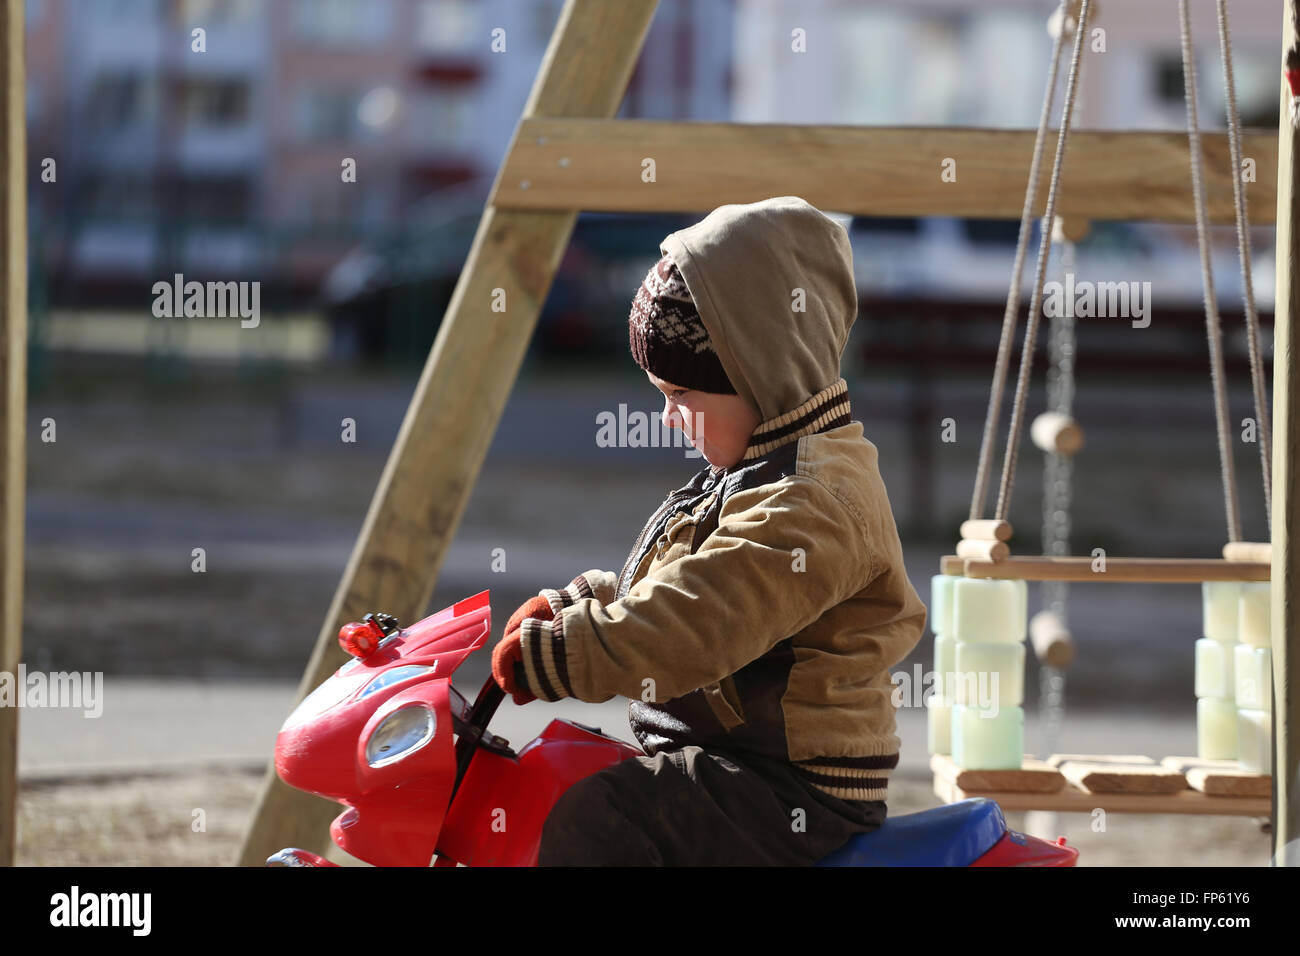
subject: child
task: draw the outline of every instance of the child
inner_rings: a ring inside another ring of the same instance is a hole
[[[652,514],[619,574],[591,569],[559,589],[544,589],[513,615],[493,656],[493,676],[517,703],[572,697],[593,703],[628,696],[630,727],[648,756],[625,760],[574,784],[553,806],[542,833],[539,865],[811,864],[886,819],[886,785],[899,751],[889,669],[911,652],[922,634],[927,612],[905,573],[901,546],[877,463],[877,450],[853,419],[839,361],[858,310],[850,244],[845,228],[796,196],[718,207],[700,223],[668,235],[632,306],[628,333],[633,357],[665,398],[664,422],[683,431],[709,464]]]

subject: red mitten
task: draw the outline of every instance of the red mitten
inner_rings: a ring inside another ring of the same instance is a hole
[[[554,617],[550,604],[544,597],[536,596],[528,600],[517,609],[507,622],[504,633],[507,634],[520,627],[522,621],[526,618],[536,618],[544,620],[550,620]]]
[[[517,705],[523,705],[538,699],[527,688],[523,680],[523,668],[521,638],[521,625],[525,618],[552,619],[553,615],[549,602],[538,595],[520,606],[507,622],[505,636],[493,652],[492,664],[493,676],[500,687],[509,694]]]

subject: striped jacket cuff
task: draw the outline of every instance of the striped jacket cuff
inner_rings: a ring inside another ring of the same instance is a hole
[[[554,701],[574,696],[569,680],[564,640],[562,616],[557,613],[553,620],[545,621],[535,618],[525,618],[521,625],[520,642],[525,679],[530,692],[539,699]]]
[[[557,617],[564,608],[572,605],[583,599],[596,597],[594,590],[590,585],[585,576],[580,574],[576,577],[563,589],[543,589],[538,594],[545,598],[550,605],[553,613]]]
[[[898,765],[899,753],[859,757],[822,757],[792,762],[796,770],[810,785],[839,799],[865,801],[885,800],[888,781],[892,770]]]

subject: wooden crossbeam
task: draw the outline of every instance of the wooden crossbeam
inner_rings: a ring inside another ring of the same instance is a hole
[[[864,216],[951,216],[1020,219],[1035,134],[1033,130],[912,127],[868,127],[540,118],[524,119],[489,202],[506,209],[672,212],[706,211],[727,203],[747,203],[779,195],[799,195],[819,208]],[[1194,222],[1186,133],[1141,131],[1072,130],[1056,212],[1067,219]],[[1243,156],[1255,160],[1255,180],[1246,187],[1253,224],[1269,224],[1275,218],[1277,131],[1243,130]],[[1202,133],[1209,217],[1215,223],[1234,222],[1227,133]],[[944,160],[955,159],[956,181],[941,180]],[[1044,176],[1035,212],[1044,212],[1048,182]],[[645,160],[654,161],[654,182],[642,181]],[[1048,156],[1055,149],[1055,132],[1047,136]]]
[[[941,573],[976,578],[1045,581],[1049,580],[1100,583],[1138,582],[1167,583],[1192,583],[1208,581],[1269,581],[1271,572],[1271,564],[1210,559],[1141,558],[1106,557],[1104,572],[1093,569],[1097,559],[1089,557],[1014,556],[998,562],[948,555],[940,559]]]

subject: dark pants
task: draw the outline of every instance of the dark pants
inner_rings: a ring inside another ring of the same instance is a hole
[[[679,750],[628,759],[577,782],[557,800],[543,827],[538,866],[809,865],[832,853],[856,834],[876,830],[886,819],[885,801],[848,801],[833,797],[803,781],[789,765],[757,757],[687,746]]]

